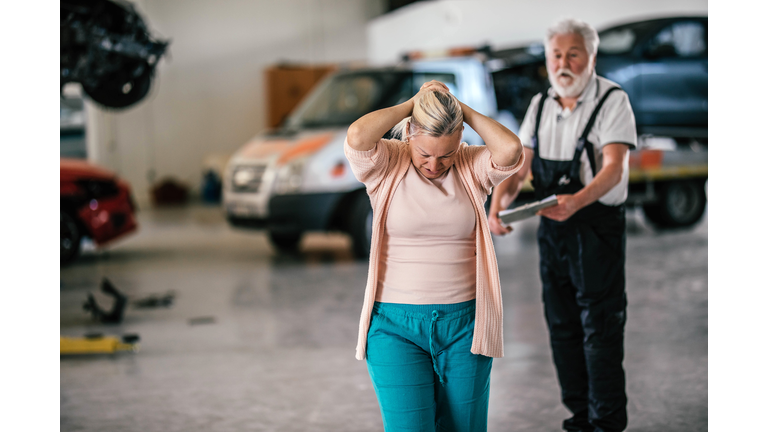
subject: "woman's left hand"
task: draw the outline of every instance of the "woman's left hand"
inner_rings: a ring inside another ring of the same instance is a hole
[[[444,83],[434,80],[424,83],[421,87],[418,93],[429,91],[437,91],[443,93],[450,93],[449,89]]]

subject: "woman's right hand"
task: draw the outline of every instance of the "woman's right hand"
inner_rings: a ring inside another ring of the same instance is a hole
[[[497,212],[490,211],[488,219],[490,231],[494,234],[501,236],[505,235],[514,230],[511,226],[504,226],[498,216]]]
[[[431,91],[435,91],[443,93],[450,93],[449,89],[444,83],[434,80],[430,80],[432,81],[426,82],[422,85],[419,91],[412,99],[414,102],[424,94]]]
[[[413,108],[417,100],[427,92],[432,91],[436,91],[444,93],[449,93],[449,89],[444,83],[434,80],[422,84],[418,93],[408,100],[398,105],[382,109],[369,113],[352,123],[349,128],[347,134],[347,141],[350,147],[359,151],[366,151],[372,149],[385,133],[391,129],[403,119],[412,115]]]

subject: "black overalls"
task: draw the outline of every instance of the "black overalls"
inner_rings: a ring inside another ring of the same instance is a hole
[[[626,318],[625,269],[625,205],[607,206],[596,201],[561,223],[542,216],[538,234],[540,253],[540,274],[542,279],[545,314],[549,329],[551,346],[561,388],[563,404],[575,415],[563,423],[564,429],[570,431],[623,431],[627,425],[625,383],[625,375],[622,367],[624,326]],[[593,177],[596,172],[593,145],[586,140],[598,113],[609,94],[619,87],[613,87],[607,91],[594,110],[579,140],[573,159],[569,161],[548,160],[540,158],[538,132],[547,92],[542,93],[534,126],[532,172],[536,198],[541,199],[553,194],[573,194],[584,187],[579,176],[582,152],[587,151]]]

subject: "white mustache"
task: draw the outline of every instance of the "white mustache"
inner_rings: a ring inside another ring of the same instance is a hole
[[[575,80],[577,77],[573,72],[567,69],[562,69],[556,73],[556,77],[558,78],[563,76],[567,76]]]

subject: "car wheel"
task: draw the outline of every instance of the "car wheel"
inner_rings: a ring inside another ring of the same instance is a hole
[[[79,254],[82,235],[81,231],[73,217],[68,213],[60,210],[60,264],[64,265],[75,259]]]
[[[656,203],[643,206],[647,218],[658,227],[666,228],[685,227],[693,225],[700,220],[704,212],[706,204],[706,195],[702,181],[687,181],[671,182],[664,185],[660,190],[659,199]]]
[[[352,239],[352,247],[354,256],[359,259],[368,259],[370,253],[372,232],[372,222],[373,212],[368,195],[364,193],[360,193],[353,203],[351,215],[348,229]]]
[[[279,252],[294,252],[298,250],[298,246],[302,237],[302,232],[287,232],[269,231],[269,237],[272,244]]]

